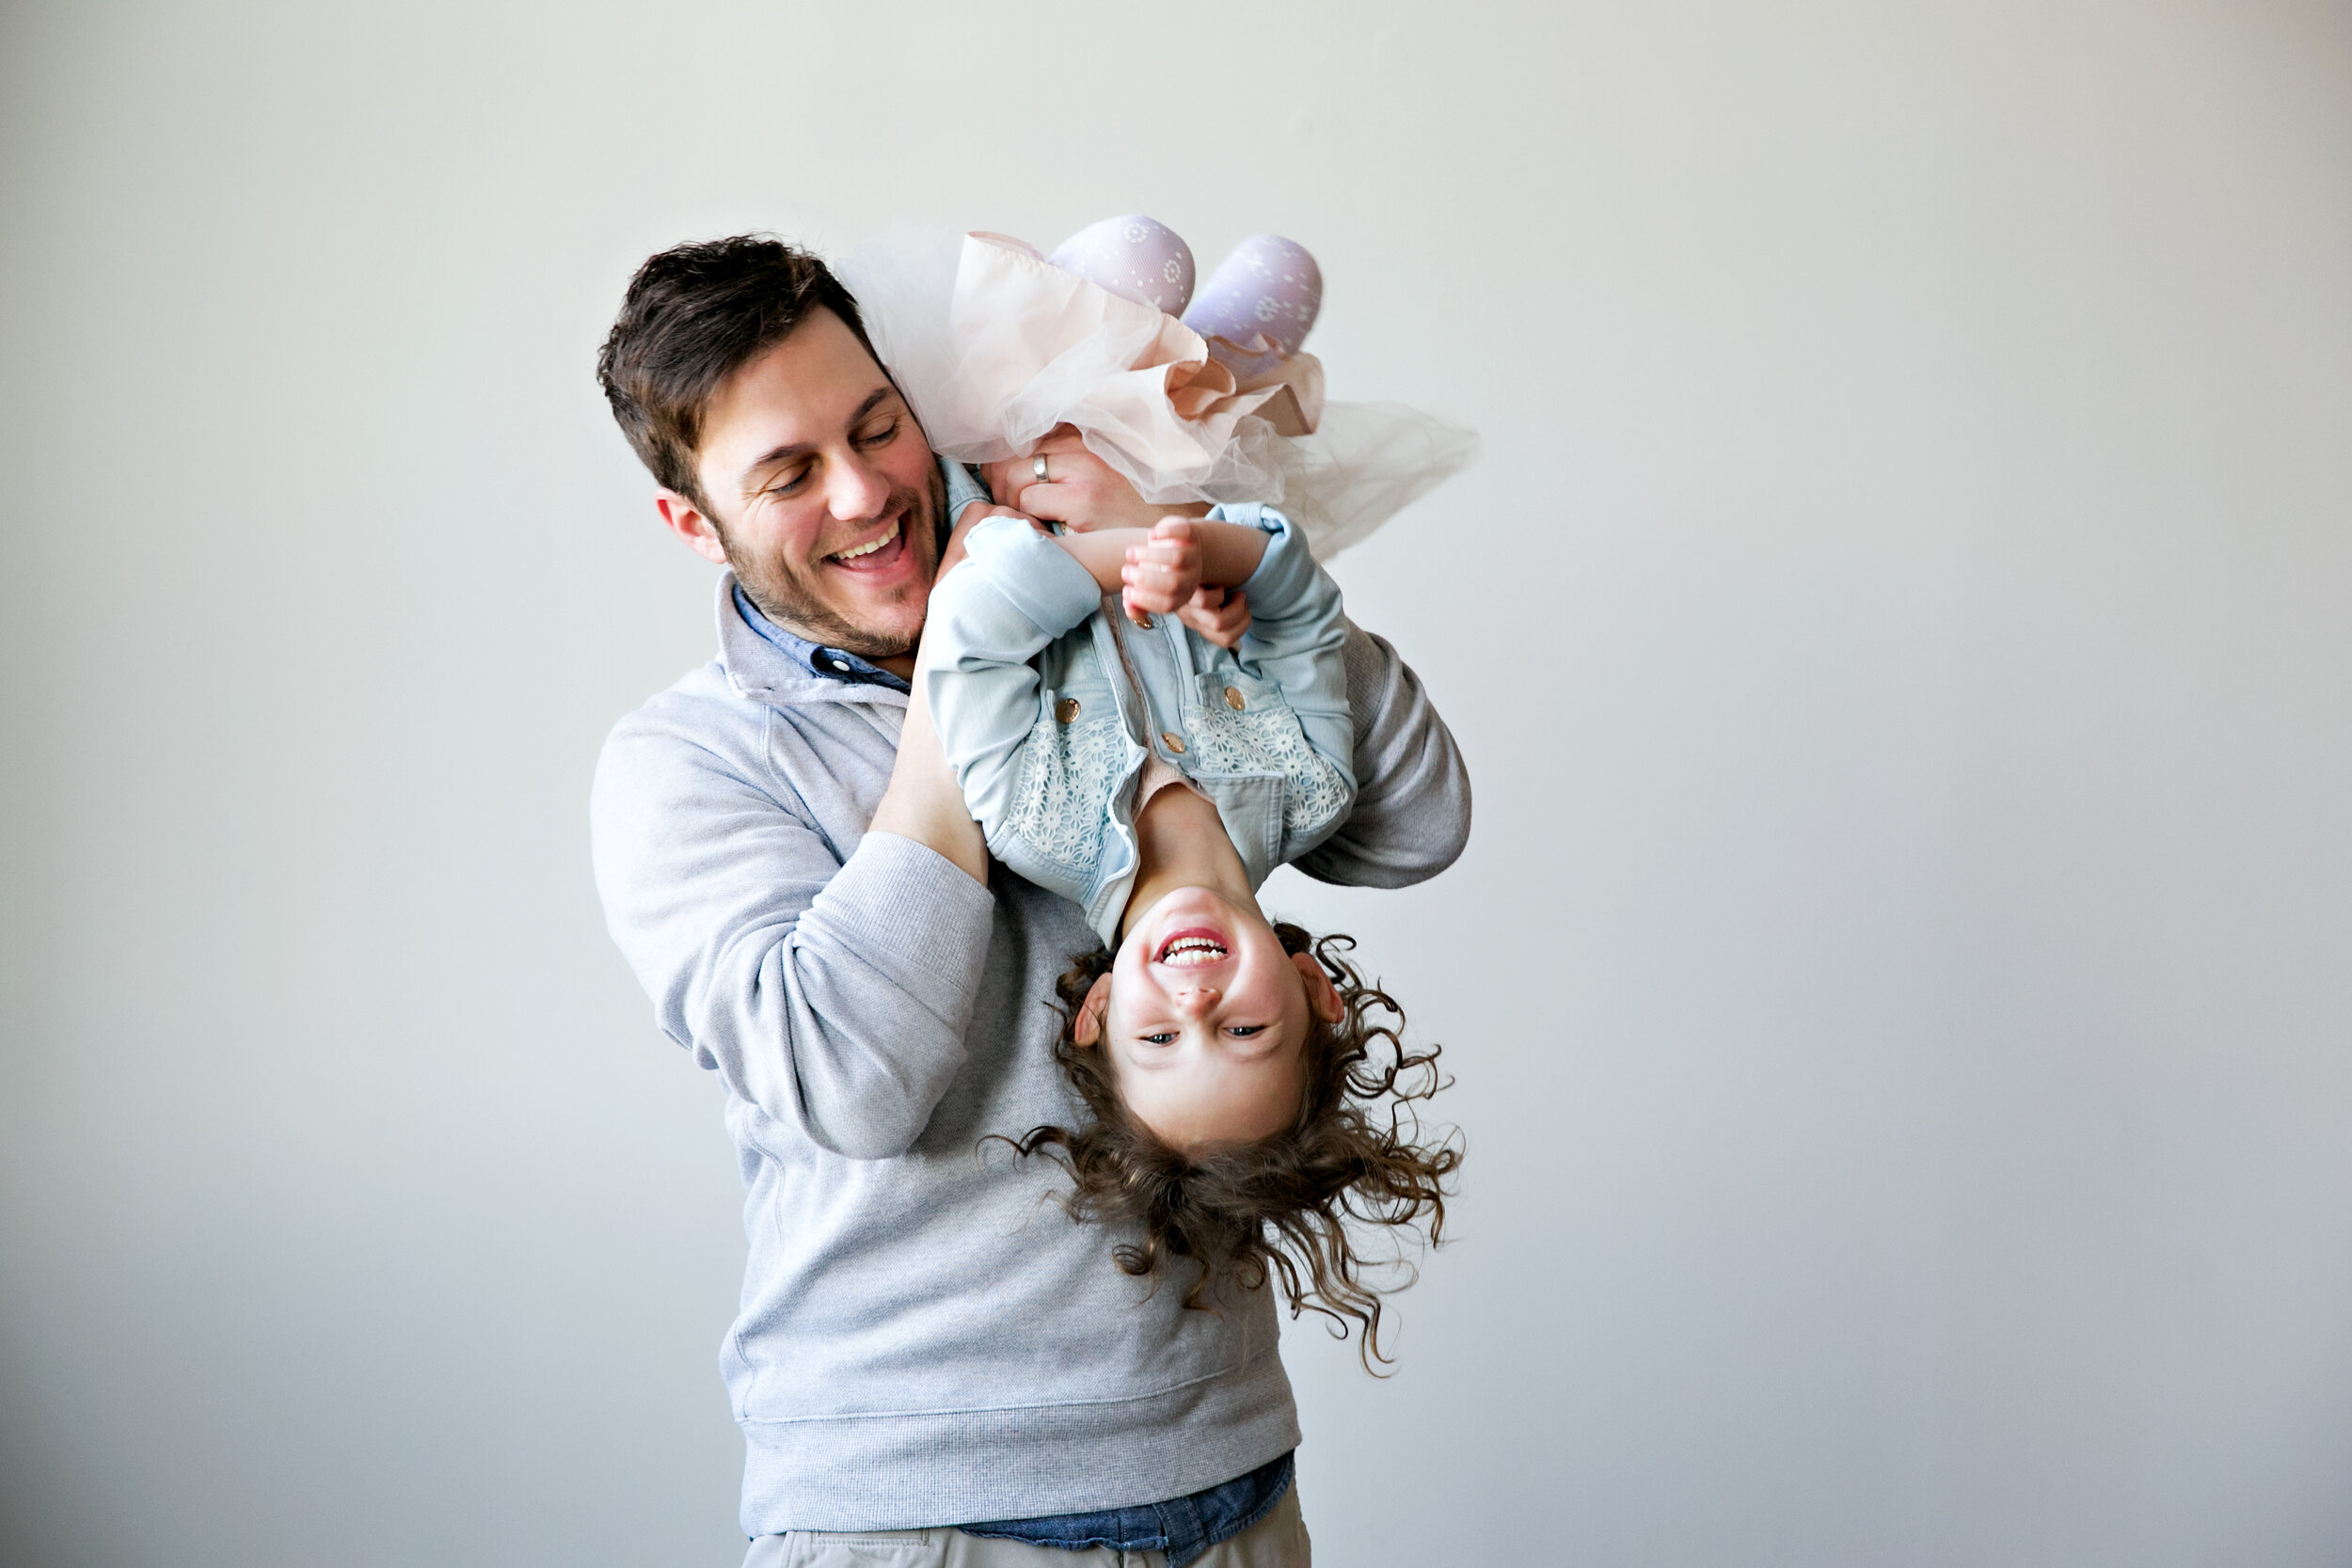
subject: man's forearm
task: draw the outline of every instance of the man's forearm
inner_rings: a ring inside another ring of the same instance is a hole
[[[945,754],[930,710],[923,670],[918,669],[907,710],[891,780],[868,827],[868,831],[898,834],[929,847],[984,885],[987,879],[987,849]]]

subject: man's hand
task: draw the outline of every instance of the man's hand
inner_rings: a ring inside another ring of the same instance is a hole
[[[1046,435],[1031,454],[985,465],[981,471],[994,499],[1033,517],[1057,521],[1076,532],[1125,527],[1148,529],[1160,517],[1173,514],[1196,516],[1206,515],[1207,503],[1169,506],[1143,501],[1126,479],[1088,450],[1074,428],[1064,425]],[[1035,476],[1035,457],[1046,458],[1047,478],[1041,483]]]
[[[1188,602],[1177,612],[1181,621],[1209,641],[1231,650],[1236,648],[1252,623],[1245,594],[1241,590],[1204,586],[1198,589]]]

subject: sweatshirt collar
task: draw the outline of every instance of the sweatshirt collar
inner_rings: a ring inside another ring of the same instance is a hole
[[[882,672],[883,681],[857,678],[854,673],[827,671],[820,662],[830,655],[845,660],[854,657],[799,639],[762,616],[739,592],[737,575],[730,569],[723,571],[718,583],[715,607],[721,664],[731,688],[745,698],[778,705],[838,703],[869,704],[903,707],[907,700],[906,687]],[[757,626],[745,617],[757,616]]]

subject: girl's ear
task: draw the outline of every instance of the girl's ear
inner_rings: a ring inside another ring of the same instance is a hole
[[[1299,953],[1289,956],[1302,976],[1310,1007],[1326,1024],[1338,1024],[1345,1015],[1345,1006],[1327,974],[1311,954]]]
[[[1110,977],[1107,974],[1098,977],[1089,989],[1073,1022],[1072,1040],[1077,1047],[1089,1048],[1099,1043],[1103,1036],[1105,1016],[1110,994]]]

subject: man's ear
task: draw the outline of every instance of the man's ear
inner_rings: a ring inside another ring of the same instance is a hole
[[[1091,1048],[1102,1040],[1111,990],[1110,975],[1103,974],[1092,984],[1073,1022],[1072,1036],[1073,1043],[1083,1048]]]
[[[1291,960],[1302,976],[1310,1007],[1326,1024],[1337,1024],[1345,1015],[1345,1006],[1336,988],[1324,969],[1310,953],[1291,954]]]
[[[665,526],[697,554],[715,564],[724,565],[728,563],[725,548],[713,523],[690,499],[676,492],[662,487],[656,492],[656,507]]]

